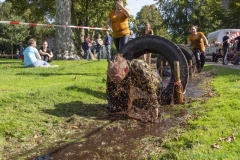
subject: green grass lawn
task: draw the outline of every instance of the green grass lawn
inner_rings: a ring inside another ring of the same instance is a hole
[[[99,61],[52,61],[53,65],[58,64],[59,68],[24,68],[20,60],[0,59],[0,154],[0,159],[23,159],[42,154],[41,149],[52,147],[61,142],[65,143],[75,141],[71,136],[75,134],[77,127],[79,133],[84,135],[86,131],[96,126],[102,126],[107,124],[110,120],[105,118],[106,98],[106,82],[105,84],[107,64],[106,60]],[[199,85],[199,87],[213,88],[213,95],[198,98],[191,103],[179,106],[179,108],[185,108],[189,110],[189,120],[186,121],[186,125],[181,125],[177,126],[166,135],[163,141],[159,142],[155,141],[159,137],[145,137],[148,143],[144,143],[144,147],[150,146],[151,141],[154,141],[155,150],[144,153],[146,159],[224,159],[236,160],[239,157],[240,145],[240,102],[239,98],[240,90],[240,71],[226,68],[211,66],[205,66],[204,70],[214,75],[211,81],[203,81]],[[225,138],[234,133],[235,138],[232,142],[222,141],[218,141],[218,138]],[[210,147],[215,143],[219,145],[220,149]]]
[[[24,68],[20,60],[0,59],[0,66],[1,71],[0,86],[0,150],[3,156],[7,157],[16,153],[33,148],[42,141],[50,143],[61,140],[69,134],[73,134],[75,131],[68,128],[75,125],[73,119],[79,115],[82,117],[76,122],[78,123],[84,122],[91,123],[89,117],[95,116],[102,113],[97,111],[104,111],[106,106],[106,82],[105,84],[107,64],[106,60],[99,61],[54,61],[50,64],[58,64],[59,68]]]
[[[209,71],[215,76],[210,83],[213,88],[213,98],[211,93],[209,95],[211,98],[207,100],[198,101],[189,105],[189,109],[193,112],[190,114],[193,118],[189,122],[187,126],[178,128],[177,132],[176,134],[176,130],[170,133],[168,137],[169,138],[165,137],[165,142],[161,145],[166,151],[165,153],[152,156],[152,159],[157,159],[156,157],[163,159],[187,159],[209,159],[213,160],[218,159],[227,160],[238,160],[240,156],[240,101],[239,97],[240,93],[240,71],[222,67],[211,66],[207,66],[203,68],[205,71]],[[219,138],[226,138],[233,134],[234,136],[234,140],[231,142],[227,141],[232,139],[227,139],[219,142]],[[202,87],[205,87],[204,83]]]

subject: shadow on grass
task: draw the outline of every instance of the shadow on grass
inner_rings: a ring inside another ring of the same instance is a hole
[[[102,76],[107,76],[106,75],[105,73],[55,73],[56,72],[52,73],[48,73],[44,72],[40,73],[39,72],[35,73],[29,72],[22,72],[20,73],[15,74],[18,75],[34,75],[46,77],[53,76],[57,76],[70,75],[74,75],[74,76],[78,75],[81,76],[79,75],[86,76],[101,76],[101,75],[102,74]],[[25,67],[21,67],[19,68],[23,68]],[[37,68],[32,68],[35,69]]]
[[[76,118],[85,117],[96,120],[108,120],[102,124],[100,124],[96,127],[93,129],[88,130],[83,136],[77,137],[76,137],[74,141],[70,142],[65,142],[65,144],[53,148],[49,148],[44,151],[46,154],[40,156],[36,156],[30,159],[33,160],[47,160],[51,158],[54,154],[60,153],[65,150],[69,147],[84,139],[90,139],[95,135],[99,133],[107,126],[111,124],[120,118],[112,118],[107,116],[106,113],[106,104],[84,104],[83,102],[79,101],[74,101],[76,102],[66,103],[62,103],[55,105],[55,109],[53,110],[48,109],[42,111],[44,112],[51,115],[62,117],[69,117],[69,118],[66,122],[70,124],[71,122],[78,121],[78,119]],[[38,149],[37,147],[35,148],[22,153],[21,155],[27,155],[28,153]],[[76,116],[73,115],[78,115]]]
[[[98,98],[104,99],[105,100],[107,99],[105,91],[105,89],[101,87],[98,87],[99,90],[104,90],[104,92],[100,91],[92,90],[89,88],[81,88],[77,86],[73,85],[74,86],[70,86],[66,88],[66,90],[71,91],[73,91],[82,92],[95,97]]]
[[[17,63],[22,64],[22,62],[20,61],[5,61],[5,62],[0,60],[0,65],[3,64],[12,64],[12,63],[16,64]]]
[[[106,117],[106,104],[84,104],[83,102],[79,101],[74,101],[76,102],[64,103],[56,104],[55,107],[55,109],[49,109],[43,110],[43,112],[48,114],[60,117],[72,117],[73,115],[77,115],[81,117],[84,117],[96,119],[105,119]]]

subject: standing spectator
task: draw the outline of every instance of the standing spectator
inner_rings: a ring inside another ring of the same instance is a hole
[[[141,35],[141,36],[152,35],[154,34],[152,29],[151,28],[150,24],[151,23],[147,22],[145,24],[145,29],[142,30]],[[143,56],[144,61],[147,62],[148,65],[152,64],[151,63],[151,53],[147,53],[147,56],[145,53]]]
[[[90,49],[92,54],[94,55],[96,52],[96,48],[97,44],[95,40],[94,39],[93,37],[91,40],[91,45],[92,43],[91,49]]]
[[[35,47],[36,47],[36,40],[34,39],[30,39],[28,42],[29,47],[26,48],[23,53],[24,57],[24,66],[27,67],[50,67],[50,64],[45,61],[41,60],[41,59],[40,55],[38,51]]]
[[[16,59],[19,59],[19,51],[20,50],[16,49],[16,57],[15,55]]]
[[[54,39],[52,35],[50,34],[48,38],[47,39],[48,47],[53,53],[54,45]]]
[[[135,35],[131,29],[130,32],[129,41],[135,38]]]
[[[239,36],[235,38],[235,40],[237,43],[237,48],[236,46],[237,50],[235,51],[240,51],[240,36]]]
[[[88,34],[87,33],[84,37],[84,42],[82,43],[82,47],[84,51],[86,61],[87,60],[89,60],[89,56],[91,45],[90,35]]]
[[[96,51],[98,55],[97,59],[98,57],[98,61],[100,61],[102,55],[102,51],[103,39],[102,41],[101,36],[102,35],[98,34],[97,43]]]
[[[123,5],[123,1],[121,0],[115,0],[115,9],[111,11],[110,12],[108,18],[107,17],[106,27],[109,27],[110,25],[111,24],[113,32],[112,34],[114,43],[118,53],[122,46],[128,42],[129,34],[130,36],[129,24],[128,20],[130,16],[130,10],[124,7]]]
[[[229,34],[230,34],[229,31],[227,31],[225,36],[223,38],[223,53],[224,51],[223,60],[223,65],[227,65],[228,64],[227,55],[228,50],[230,42],[228,41],[230,40],[229,37],[230,39]]]
[[[24,61],[24,57],[23,53],[25,48],[23,47],[23,43],[21,41],[19,44],[19,57],[22,61],[23,63]]]
[[[238,40],[234,40],[234,42],[233,46],[234,52],[238,51]]]
[[[43,41],[43,43],[39,50],[40,56],[41,54],[41,59],[47,62],[51,62],[52,61],[51,58],[53,57],[53,53],[52,52],[48,47],[48,42],[47,41]]]
[[[112,38],[110,36],[108,30],[106,33],[106,37],[104,43],[106,48],[107,54],[107,61],[110,61],[111,57],[111,44]]]
[[[42,41],[47,41],[48,39],[48,35],[45,35]]]

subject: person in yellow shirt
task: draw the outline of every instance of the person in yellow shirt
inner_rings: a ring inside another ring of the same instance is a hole
[[[197,64],[201,65],[201,69],[204,65],[205,63],[205,44],[207,48],[208,47],[209,47],[208,41],[205,35],[201,32],[197,32],[198,27],[194,25],[192,26],[191,26],[189,31],[191,32],[190,37],[189,35],[188,43],[185,45],[184,46],[188,47],[192,45],[193,47],[193,52],[196,59]],[[200,54],[197,53],[200,52]]]
[[[128,42],[128,40],[130,33],[129,24],[128,20],[130,16],[130,10],[124,7],[123,2],[122,0],[115,0],[115,9],[111,11],[110,12],[108,17],[107,19],[106,26],[108,29],[110,25],[112,28],[112,35],[115,46],[118,52],[121,48],[122,46]]]

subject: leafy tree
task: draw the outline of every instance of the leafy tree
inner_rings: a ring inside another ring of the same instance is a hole
[[[9,53],[9,52],[13,55],[14,46],[16,47],[19,43],[24,41],[26,36],[29,35],[28,27],[21,25],[20,25],[1,24],[0,25],[0,42],[2,50],[4,50]],[[12,21],[22,21],[22,18],[13,12],[12,13],[11,7],[12,9],[12,4],[7,2],[5,3],[0,3],[1,10],[0,11],[1,20]]]
[[[111,9],[113,9],[114,3],[114,1],[97,0],[72,0],[71,19],[71,21],[73,25],[82,26],[88,26],[105,27],[108,14]],[[73,28],[74,38],[74,43],[78,51],[79,50],[81,49],[81,42],[82,44],[84,34],[88,33],[92,35],[92,38],[96,38],[95,34],[96,35],[99,33],[103,35],[103,31],[94,30],[74,29]]]
[[[136,32],[139,35],[142,30],[144,29],[146,21],[147,23],[148,21],[151,25],[152,30],[153,29],[155,35],[161,36],[169,39],[170,37],[163,23],[163,20],[160,12],[154,4],[149,6],[147,5],[143,6],[141,10],[137,14],[136,19],[134,22],[133,28]]]
[[[55,1],[51,0],[6,0],[6,2],[11,2],[13,7],[12,10],[18,14],[18,15],[22,15],[24,20],[27,22],[35,22],[43,21],[47,18],[50,20],[54,18],[56,14],[55,6],[56,6]]]
[[[223,19],[223,23],[226,28],[239,28],[240,24],[240,16],[239,18],[240,10],[240,1],[238,0],[230,0],[228,4],[228,8],[225,11],[226,15],[225,13],[225,18]]]
[[[221,7],[221,2],[217,0],[182,0],[180,1],[158,0],[158,5],[161,12],[163,16],[164,21],[173,38],[172,40],[178,43],[182,41],[183,41],[187,42],[187,38],[189,34],[188,32],[188,28],[192,25],[198,25],[201,31],[205,32],[206,35],[207,33],[215,30],[221,28],[221,19],[224,17],[222,8]]]

